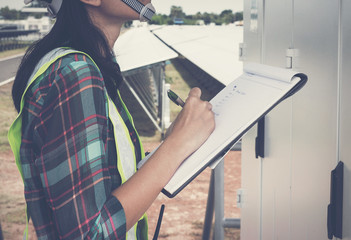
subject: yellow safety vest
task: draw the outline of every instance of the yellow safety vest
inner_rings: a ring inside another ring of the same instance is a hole
[[[108,95],[106,89],[105,91],[108,101],[108,116],[112,123],[114,130],[115,141],[117,156],[117,168],[122,180],[122,184],[128,180],[136,171],[136,160],[134,152],[134,146],[130,137],[129,131],[121,117],[115,105]],[[24,97],[28,89],[35,81],[41,75],[57,60],[69,54],[76,53],[85,55],[98,67],[90,56],[83,52],[65,48],[59,48],[53,50],[44,56],[37,65],[32,74],[25,90],[22,96],[20,106],[20,111],[17,117],[10,127],[8,134],[8,139],[15,158],[16,164],[23,180],[24,181],[20,157],[20,149],[22,137],[22,113],[24,105]],[[137,223],[127,232],[126,239],[131,240],[136,239]],[[140,220],[145,220],[145,227],[140,231],[144,239],[148,239],[147,227],[148,228],[146,213]],[[119,91],[118,92],[118,96],[127,115],[134,128],[133,120],[130,114],[121,98]],[[26,228],[24,232],[24,239],[28,239],[28,219],[27,206],[26,211],[27,215],[26,220]],[[145,158],[144,149],[139,138],[141,152],[141,157]],[[134,161],[130,161],[130,159],[134,159]]]

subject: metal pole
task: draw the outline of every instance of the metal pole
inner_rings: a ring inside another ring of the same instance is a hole
[[[223,227],[226,228],[240,228],[241,224],[241,220],[238,218],[227,218],[223,220]]]
[[[210,240],[210,236],[211,232],[213,218],[214,206],[214,170],[212,170],[211,173],[210,184],[209,188],[208,195],[207,203],[206,212],[203,230],[202,239],[205,240]]]
[[[215,190],[214,188],[215,196],[215,223],[214,232],[213,236],[215,240],[224,240],[224,230],[223,226],[224,214],[224,160],[221,160],[221,161],[217,166],[214,171],[215,178],[214,183],[215,181]]]

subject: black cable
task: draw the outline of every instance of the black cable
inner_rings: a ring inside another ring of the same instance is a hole
[[[158,238],[159,233],[161,226],[161,224],[163,216],[165,205],[163,204],[162,203],[159,216],[157,224],[154,235],[153,240],[157,240]]]

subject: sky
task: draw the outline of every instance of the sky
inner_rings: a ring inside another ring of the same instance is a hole
[[[243,11],[243,0],[207,0],[209,1],[201,0],[151,0],[156,9],[158,13],[166,14],[169,15],[171,6],[180,6],[187,15],[195,14],[198,12],[205,13],[203,12],[214,13],[220,14],[224,10],[230,9],[234,12]],[[11,9],[21,9],[24,5],[23,0],[0,0],[0,8],[8,6]]]

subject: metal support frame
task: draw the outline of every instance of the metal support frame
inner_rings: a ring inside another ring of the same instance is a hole
[[[122,73],[125,80],[124,82],[137,101],[143,109],[158,131],[163,133],[165,129],[164,118],[165,117],[163,112],[166,99],[166,95],[164,93],[165,84],[164,61],[159,63],[151,64],[145,67],[140,68],[127,71]],[[156,96],[150,97],[150,91],[145,91],[147,88],[141,79],[144,74],[148,74],[153,80],[153,88],[155,92],[151,94]],[[139,84],[135,84],[133,81],[129,82],[128,79],[133,79],[133,78],[137,79]],[[160,68],[160,73],[155,74],[155,69]],[[158,105],[154,108],[155,104]]]
[[[222,160],[217,166],[214,171],[214,185],[215,183],[214,191],[215,197],[214,195],[215,207],[215,221],[214,228],[213,239],[218,240],[220,240],[224,239],[224,229],[222,224],[225,220],[224,219],[224,160]]]
[[[154,119],[149,111],[138,96],[132,87],[131,87],[127,81],[125,81],[126,84],[129,89],[132,93],[143,109],[153,123],[156,128],[160,131],[162,131],[162,130],[155,119]]]
[[[213,213],[215,214],[215,221],[214,226],[213,239],[218,240],[224,240],[225,235],[224,228],[240,228],[240,219],[234,218],[225,218],[224,215],[224,160],[222,160],[211,173],[211,177],[208,195],[208,197],[205,218],[202,239],[205,240],[210,240],[211,232],[212,227]],[[234,147],[234,145],[232,149],[241,150],[241,147]]]

